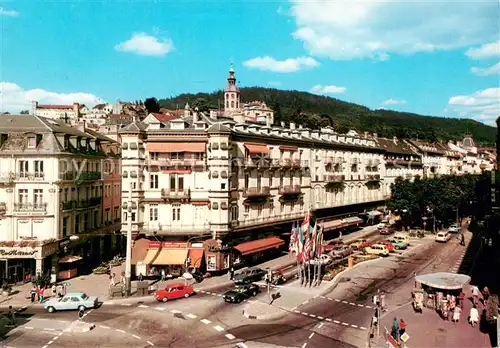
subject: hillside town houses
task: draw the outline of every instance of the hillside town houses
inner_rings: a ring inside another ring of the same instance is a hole
[[[0,276],[11,281],[21,281],[38,272],[50,272],[62,280],[74,276],[82,267],[98,264],[102,258],[119,252],[130,223],[135,241],[132,256],[136,274],[151,275],[163,268],[173,275],[181,275],[185,268],[213,272],[222,271],[240,263],[272,254],[283,244],[282,234],[290,231],[291,224],[312,211],[319,218],[326,233],[342,227],[356,226],[364,221],[363,216],[377,216],[391,193],[391,186],[398,178],[407,180],[444,175],[476,174],[494,169],[496,154],[494,149],[479,148],[467,134],[462,141],[433,143],[413,139],[383,138],[375,134],[351,132],[342,135],[330,128],[308,129],[292,123],[276,125],[273,111],[262,101],[243,102],[232,67],[227,78],[222,109],[203,113],[186,105],[183,110],[152,113],[140,119],[123,110],[129,107],[126,103],[103,104],[90,109],[76,103],[70,106],[33,104],[31,115],[5,115],[0,118],[0,253]],[[100,119],[99,123],[91,122],[90,114]]]

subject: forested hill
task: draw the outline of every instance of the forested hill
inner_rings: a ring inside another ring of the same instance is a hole
[[[322,126],[330,125],[339,132],[346,132],[353,129],[360,133],[367,132],[376,133],[380,136],[391,138],[395,136],[402,138],[415,138],[433,141],[440,140],[455,140],[462,139],[465,133],[471,133],[476,142],[481,145],[490,146],[495,145],[496,129],[471,119],[461,119],[425,116],[416,114],[384,110],[371,110],[364,106],[346,102],[334,98],[298,91],[289,91],[257,87],[241,88],[241,101],[246,102],[258,100],[263,101],[275,111],[275,123],[278,124],[282,121],[300,124],[313,129]],[[223,94],[222,90],[212,93],[182,94],[172,98],[159,100],[160,106],[168,109],[183,108],[187,101],[193,107],[197,107],[202,111],[218,107],[219,102],[222,108]]]

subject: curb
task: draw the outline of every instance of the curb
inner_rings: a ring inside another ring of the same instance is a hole
[[[246,311],[246,309],[243,310],[243,316],[247,318],[248,319],[266,321],[268,321],[280,319],[286,316],[289,312],[289,310],[286,310],[280,307],[273,306],[278,309],[282,312],[274,314],[254,315],[249,315]]]

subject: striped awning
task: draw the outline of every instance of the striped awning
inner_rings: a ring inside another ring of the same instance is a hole
[[[270,152],[269,148],[265,145],[261,144],[255,144],[245,143],[244,146],[250,154],[269,154]]]
[[[321,222],[321,224],[323,227],[323,231],[328,231],[343,227],[344,225],[343,221],[339,219],[340,220],[333,220],[329,221]]]
[[[363,222],[364,221],[360,218],[356,216],[352,216],[354,217],[348,217],[343,219],[343,222],[348,225],[353,225],[358,224]]]

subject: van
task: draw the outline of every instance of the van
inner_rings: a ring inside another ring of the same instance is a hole
[[[408,235],[408,234],[403,233],[399,232],[394,235],[393,239],[404,242],[405,243],[408,245],[410,245],[410,239]]]
[[[375,244],[366,248],[365,251],[369,254],[371,254],[381,256],[387,256],[389,255],[389,251],[385,245],[379,244]]]

